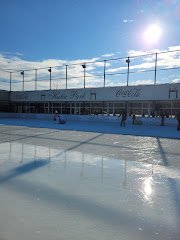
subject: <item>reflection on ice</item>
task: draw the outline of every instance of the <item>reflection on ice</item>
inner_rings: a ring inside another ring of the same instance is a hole
[[[150,203],[152,202],[153,186],[153,181],[152,177],[149,177],[145,179],[143,183],[143,191],[142,191],[144,194],[144,199]]]
[[[103,182],[103,178],[110,179],[118,179],[122,181],[121,185],[126,186],[130,180],[133,175],[135,179],[143,180],[143,190],[146,195],[151,195],[153,190],[152,191],[153,180],[152,176],[161,175],[178,179],[180,178],[179,169],[171,167],[160,165],[154,159],[152,164],[143,162],[132,161],[124,159],[113,159],[109,157],[102,155],[86,154],[88,153],[73,151],[66,151],[63,149],[55,149],[51,147],[19,143],[20,142],[10,142],[8,143],[4,143],[0,145],[0,156],[1,154],[0,162],[1,166],[9,164],[12,165],[18,163],[22,164],[27,162],[40,160],[44,160],[48,161],[48,165],[59,167],[64,166],[64,168],[72,167],[78,169],[79,169],[79,175],[82,176],[90,177],[92,172],[97,173],[97,179],[100,175]]]
[[[144,182],[144,192],[147,198],[148,197],[152,195],[152,177],[147,178]]]
[[[44,146],[14,142],[0,144],[0,188],[4,191],[0,191],[0,215],[7,215],[3,221],[0,218],[0,231],[7,239],[11,239],[15,231],[18,240],[23,238],[19,229],[23,227],[26,231],[26,239],[36,239],[36,237],[32,238],[32,234],[38,234],[38,239],[47,239],[56,240],[61,235],[62,239],[72,239],[75,234],[79,240],[90,239],[93,234],[94,239],[121,239],[126,240],[133,239],[137,240],[144,239],[150,240],[151,239],[171,239],[178,240],[180,235],[179,227],[180,217],[179,205],[180,203],[180,177],[180,172],[178,168],[168,167],[168,165],[159,165],[155,159],[150,163],[145,162],[144,158],[140,161],[129,160],[129,155],[126,159],[124,155],[114,159],[104,154],[99,155],[82,151],[67,151],[61,148],[53,148],[49,145]],[[15,228],[7,229],[6,225],[13,224],[12,218],[16,216]],[[173,180],[169,177],[173,175]]]
[[[47,164],[47,161],[46,161],[40,160],[42,161],[37,161],[29,162],[25,164],[23,164],[8,171],[2,174],[4,175],[0,176],[0,184],[2,184],[2,183],[10,180],[21,175],[26,174],[32,171],[36,170],[41,167],[42,167]]]

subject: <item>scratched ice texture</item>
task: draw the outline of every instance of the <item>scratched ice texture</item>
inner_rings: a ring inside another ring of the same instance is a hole
[[[162,138],[158,131],[158,136],[137,136],[108,133],[104,132],[78,131],[47,128],[29,126],[7,125],[5,123],[0,125],[0,240],[60,240],[86,240],[142,240],[180,240],[180,140],[176,138]]]

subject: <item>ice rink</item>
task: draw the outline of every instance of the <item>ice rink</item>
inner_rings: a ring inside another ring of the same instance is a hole
[[[173,128],[159,127],[128,126],[120,130],[120,126],[115,126],[111,132],[107,129],[110,125],[105,124],[87,123],[85,128],[82,123],[69,123],[62,125],[53,122],[32,120],[0,119],[0,240],[127,240],[180,240],[180,142],[179,137],[180,133]]]

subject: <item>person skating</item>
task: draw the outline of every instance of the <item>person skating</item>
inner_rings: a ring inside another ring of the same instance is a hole
[[[58,116],[58,112],[59,111],[55,110],[54,116],[54,120],[55,122]]]
[[[178,112],[176,116],[177,122],[178,120],[177,130],[180,131],[180,112]]]
[[[127,118],[127,116],[125,112],[123,112],[121,117],[121,121],[120,125],[125,127],[125,123]]]
[[[132,118],[132,122],[134,126],[135,124],[136,118],[135,114],[133,114]]]

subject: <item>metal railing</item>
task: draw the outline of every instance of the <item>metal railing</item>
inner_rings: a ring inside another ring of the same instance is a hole
[[[96,87],[123,86],[150,84],[175,83],[180,81],[180,76],[179,72],[180,66],[180,50],[174,50],[170,51],[158,52],[139,55],[132,55],[125,57],[112,58],[99,60],[97,61],[81,62],[56,66],[40,67],[25,69],[6,69],[0,68],[0,89],[12,91],[20,91],[56,89],[81,88]]]

